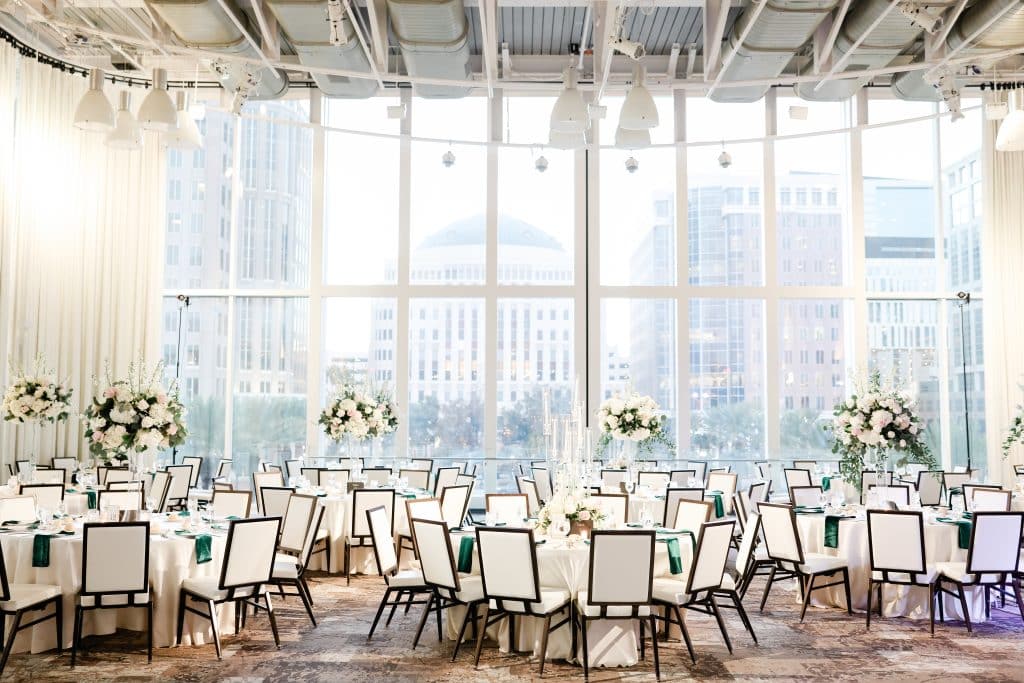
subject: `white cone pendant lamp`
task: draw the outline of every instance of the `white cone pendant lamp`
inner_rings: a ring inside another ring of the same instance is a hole
[[[1024,151],[1024,109],[1022,109],[1022,99],[1020,91],[1016,90],[1011,93],[1010,102],[1011,107],[1008,115],[1002,120],[997,135],[995,145],[997,151],[1006,152]]]
[[[615,136],[615,146],[620,149],[635,150],[649,147],[651,143],[650,129],[635,130],[625,129],[621,125],[616,129]]]
[[[203,148],[203,138],[189,111],[188,98],[186,91],[178,91],[176,95],[177,103],[177,129],[162,137],[167,147],[185,150],[194,150]]]
[[[103,91],[104,79],[104,72],[99,69],[93,69],[90,74],[90,82],[89,89],[83,96],[76,109],[74,117],[74,126],[84,130],[98,132],[108,132],[115,126],[115,112],[110,102]]]
[[[167,90],[167,78],[165,69],[153,69],[152,87],[140,106],[138,114],[138,123],[142,128],[162,132],[169,132],[177,128],[178,122],[177,110]]]
[[[657,107],[652,96],[645,86],[644,82],[646,70],[639,62],[634,69],[633,84],[623,103],[619,120],[619,127],[628,130],[648,130],[659,126],[659,117]]]
[[[571,66],[564,71],[564,79],[565,87],[555,103],[550,118],[550,129],[552,134],[556,132],[580,134],[586,130],[589,124],[589,114],[587,105],[583,98],[582,94],[577,88],[577,71]]]
[[[548,146],[562,150],[567,150],[578,149],[586,146],[587,142],[585,132],[563,132],[552,129],[549,133],[549,141]]]
[[[141,132],[136,120],[130,110],[130,94],[127,90],[120,93],[119,107],[114,128],[108,135],[106,141],[107,145],[114,148],[130,150],[140,149],[142,143]]]

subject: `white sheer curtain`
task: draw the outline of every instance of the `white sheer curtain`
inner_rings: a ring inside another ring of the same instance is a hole
[[[155,136],[147,133],[142,151],[116,151],[105,147],[103,134],[82,132],[72,125],[74,109],[88,81],[40,64],[5,46],[0,49],[0,184],[0,357],[28,367],[40,351],[74,389],[73,408],[79,413],[93,396],[93,377],[102,376],[108,362],[113,373],[123,375],[132,359],[158,360],[165,185],[164,154]],[[53,456],[79,456],[84,449],[80,420],[72,418],[62,426],[39,429],[31,425],[0,424],[0,458],[7,463],[35,452],[43,463]],[[0,374],[4,388],[10,384],[11,374],[6,362]],[[116,103],[114,88],[108,84],[108,96]],[[141,100],[141,92],[135,94],[135,107]]]
[[[1024,259],[1024,153],[997,152],[993,148],[999,122],[987,122],[984,142],[985,186],[983,248],[984,258],[984,302],[986,411],[989,470],[994,478],[1001,475],[1003,483],[1013,482],[1012,465],[1024,463],[1024,446],[1016,446],[1007,460],[1002,459],[1001,444],[1016,408],[1024,399],[1024,309],[1020,306],[1024,295],[1024,278],[1022,274]]]

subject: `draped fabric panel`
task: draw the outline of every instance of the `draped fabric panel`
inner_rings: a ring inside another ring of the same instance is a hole
[[[985,176],[983,252],[984,256],[984,314],[987,440],[990,473],[994,479],[1000,476],[1003,483],[1014,482],[1012,465],[1024,463],[1024,446],[1015,446],[1008,459],[1003,460],[1001,445],[1017,406],[1024,402],[1024,309],[1020,306],[1024,298],[1024,173],[1024,152],[1007,153],[994,151],[994,142],[1000,121],[985,121],[984,170]]]
[[[37,353],[44,353],[49,366],[74,389],[72,409],[79,414],[94,394],[94,378],[104,376],[107,363],[113,376],[124,376],[132,360],[157,361],[161,302],[165,184],[164,153],[155,134],[146,133],[142,151],[111,150],[104,143],[104,134],[81,131],[73,126],[74,110],[88,82],[79,75],[68,75],[24,57],[6,46],[0,48],[0,150],[0,255],[0,357],[29,369]],[[79,456],[84,449],[81,421],[73,417],[59,427],[0,423],[0,457],[4,463],[36,453],[44,463],[54,456]],[[0,376],[5,388],[10,384],[12,373],[6,362]],[[111,102],[118,101],[114,86],[106,85]],[[133,92],[133,108],[137,107],[144,92]]]

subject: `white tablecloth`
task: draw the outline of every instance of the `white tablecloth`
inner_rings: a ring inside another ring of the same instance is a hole
[[[797,523],[804,551],[846,558],[848,560],[853,610],[866,611],[870,566],[867,523],[865,519],[844,519],[839,522],[838,549],[824,546],[825,515],[819,514],[797,514]],[[930,523],[924,525],[926,563],[931,564],[939,562],[966,561],[967,551],[958,547],[958,526],[945,523]],[[928,618],[928,590],[924,588],[887,585],[883,591],[883,615],[888,616],[904,616],[912,618]],[[846,608],[844,589],[841,585],[813,592],[812,604]],[[984,621],[984,590],[967,589],[966,593],[972,621]],[[960,615],[959,602],[945,595],[944,604],[947,616]]]
[[[212,560],[198,566],[195,561],[194,540],[180,537],[169,538],[154,535],[150,537],[150,579],[154,605],[153,642],[156,647],[172,646],[176,633],[177,610],[181,584],[186,578],[219,576],[226,540],[225,533],[213,533]],[[73,633],[75,597],[80,587],[82,559],[82,537],[77,534],[73,536],[55,536],[51,539],[49,567],[32,567],[33,534],[4,532],[0,537],[10,583],[30,583],[60,585],[64,599],[64,647],[70,647]],[[84,615],[83,635],[98,635],[111,634],[118,628],[140,631],[145,630],[145,609],[90,610]],[[55,629],[51,619],[23,632],[16,638],[14,652],[40,652],[53,649],[56,642]],[[212,642],[212,633],[208,621],[187,613],[183,638],[183,644]],[[220,611],[221,634],[234,634],[234,616],[231,606],[221,606]]]

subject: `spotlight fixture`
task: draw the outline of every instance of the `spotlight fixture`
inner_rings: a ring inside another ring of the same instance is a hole
[[[167,79],[166,70],[158,68],[153,70],[152,87],[142,102],[138,114],[138,123],[142,128],[154,130],[161,132],[170,132],[176,128],[178,119],[177,110],[167,90]]]
[[[1010,112],[1001,123],[997,134],[995,146],[997,150],[1003,152],[1024,151],[1024,112],[1021,108],[1022,104],[1022,98],[1019,90],[1013,90],[1011,94],[1011,101]]]
[[[247,76],[245,83],[241,84],[235,89],[230,106],[231,113],[235,115],[239,115],[243,107],[248,100],[251,93],[258,87],[259,80],[257,76],[250,72]]]
[[[551,131],[570,133],[581,133],[588,127],[589,123],[588,107],[581,93],[577,88],[577,73],[575,68],[571,66],[564,70],[564,88],[555,103],[551,113],[550,122]]]
[[[638,60],[645,56],[646,50],[644,44],[631,40],[620,38],[616,38],[610,43],[610,47],[614,50],[634,60]]]
[[[936,33],[943,25],[943,18],[941,14],[924,5],[914,2],[900,4],[900,12],[914,25],[930,34]]]
[[[631,174],[635,173],[639,167],[639,163],[635,157],[631,156],[625,161],[625,167],[627,171]]]
[[[445,168],[451,168],[455,164],[456,158],[453,152],[449,149],[442,157],[442,163]]]
[[[637,63],[634,68],[632,86],[624,100],[620,114],[619,127],[628,130],[642,130],[656,128],[659,124],[659,116],[657,107],[652,96],[645,86],[644,81],[646,71],[642,64]]]
[[[650,129],[637,130],[625,129],[621,125],[616,129],[615,136],[615,146],[621,149],[634,150],[646,148],[651,145]]]
[[[327,0],[327,6],[328,22],[330,26],[330,35],[329,39],[331,44],[336,47],[346,45],[348,40],[343,29],[344,15],[344,11],[340,0]]]
[[[175,130],[162,137],[166,147],[188,150],[202,149],[203,145],[202,137],[196,124],[190,114],[187,94],[184,90],[176,92],[178,125]]]
[[[125,90],[119,94],[119,105],[115,125],[106,138],[106,144],[111,147],[120,149],[135,150],[142,146],[141,131],[135,119],[130,110],[130,100],[131,96],[129,91]]]
[[[545,172],[548,168],[549,164],[548,160],[542,155],[536,159],[535,163],[535,167],[537,171],[541,173]]]
[[[934,86],[939,92],[948,110],[951,114],[950,121],[954,122],[964,118],[961,108],[960,94],[958,90],[954,73],[949,67],[945,67],[933,74],[925,74],[924,81]]]
[[[103,91],[104,79],[104,72],[99,69],[93,69],[90,74],[90,82],[89,89],[82,97],[76,109],[74,117],[74,125],[81,129],[89,131],[109,131],[115,126],[115,113],[109,101]]]
[[[722,151],[719,156],[717,160],[719,165],[724,169],[726,169],[730,167],[732,163],[732,157],[723,147]]]

